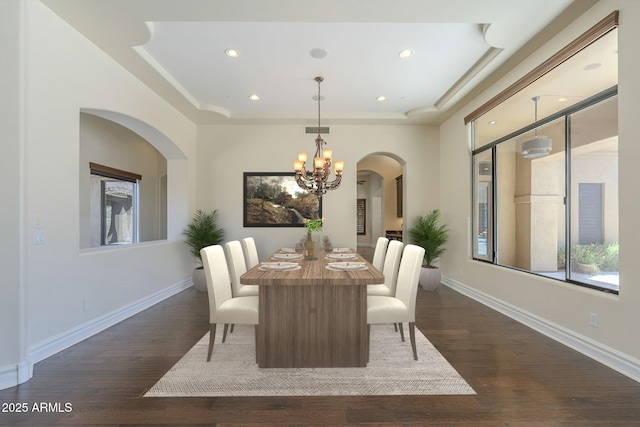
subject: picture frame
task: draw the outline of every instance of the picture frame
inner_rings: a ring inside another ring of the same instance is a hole
[[[296,181],[294,172],[243,172],[243,227],[304,227],[304,219],[322,218],[322,199],[311,193],[299,187]]]

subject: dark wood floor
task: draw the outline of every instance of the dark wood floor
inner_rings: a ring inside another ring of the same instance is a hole
[[[570,426],[640,426],[640,384],[621,375],[442,285],[436,292],[419,291],[417,306],[417,326],[476,391],[478,395],[464,396],[336,397],[298,398],[141,398],[143,394],[206,333],[208,318],[207,297],[191,288],[103,332],[36,365],[33,378],[25,384],[0,392],[0,404],[26,403],[30,413],[0,413],[0,425],[79,425],[83,426],[146,425],[334,425],[345,424],[400,425],[537,426],[555,425]],[[58,412],[33,413],[33,404],[45,403]],[[71,405],[71,412],[64,412],[66,402]]]

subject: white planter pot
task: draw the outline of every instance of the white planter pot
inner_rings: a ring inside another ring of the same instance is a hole
[[[207,292],[207,287],[206,282],[205,273],[203,268],[195,268],[192,277],[192,281],[194,285],[195,288],[200,292]]]
[[[420,275],[419,283],[422,288],[427,291],[432,291],[436,289],[441,283],[441,273],[439,268],[430,268],[422,267]]]

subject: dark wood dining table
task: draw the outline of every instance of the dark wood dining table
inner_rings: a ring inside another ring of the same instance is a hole
[[[384,283],[384,275],[355,251],[341,252],[356,255],[351,259],[330,259],[335,253],[319,250],[315,260],[297,259],[289,260],[301,264],[299,269],[283,271],[266,270],[259,264],[242,275],[240,280],[244,285],[259,285],[259,322],[256,339],[257,362],[261,368],[349,367],[366,367],[368,351],[367,320],[367,285]],[[340,271],[328,267],[330,262],[362,262],[367,268],[363,270]],[[283,252],[278,251],[262,262],[288,261],[272,258]]]

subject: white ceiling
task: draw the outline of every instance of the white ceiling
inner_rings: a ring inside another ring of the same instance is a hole
[[[316,76],[322,76],[322,124],[372,120],[399,123],[441,123],[459,102],[552,21],[581,11],[594,1],[553,0],[328,0],[311,2],[306,0],[42,0],[45,4],[197,123],[268,122],[306,122],[317,117],[317,101],[312,99],[317,93]],[[314,59],[309,52],[317,48],[326,50],[327,57]],[[411,49],[416,53],[410,59],[401,59],[398,54],[402,49]],[[239,50],[239,58],[228,58],[223,51],[228,48]],[[253,93],[259,95],[260,101],[248,100]],[[388,98],[383,102],[375,100],[380,94]]]

